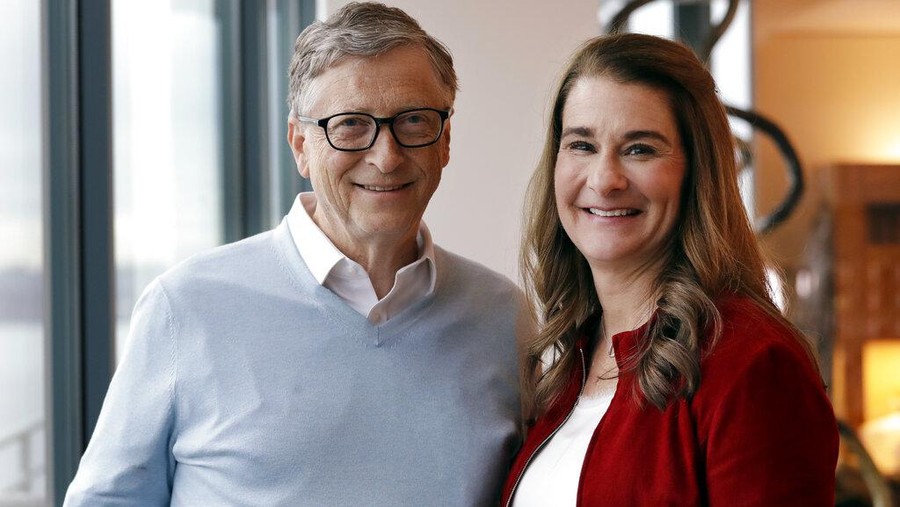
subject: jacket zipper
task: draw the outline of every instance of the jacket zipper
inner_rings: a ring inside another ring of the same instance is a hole
[[[558,431],[568,420],[574,411],[575,405],[569,412],[559,425],[536,447],[533,453],[529,456],[517,477],[505,507],[511,507],[518,486],[525,472],[533,459],[543,447]],[[587,373],[583,349],[579,347],[579,352],[581,357],[582,367],[582,374],[581,393],[586,383],[586,375]]]

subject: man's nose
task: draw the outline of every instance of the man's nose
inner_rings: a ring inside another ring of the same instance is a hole
[[[390,125],[379,125],[380,130],[374,143],[369,149],[367,153],[369,162],[376,166],[381,173],[390,173],[398,167],[403,158],[403,148],[399,145],[390,129]]]

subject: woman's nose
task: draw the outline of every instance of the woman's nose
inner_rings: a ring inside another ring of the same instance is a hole
[[[597,193],[603,195],[616,191],[623,190],[628,187],[628,179],[625,174],[624,169],[616,157],[605,156],[598,159],[591,169],[588,179],[588,187]]]

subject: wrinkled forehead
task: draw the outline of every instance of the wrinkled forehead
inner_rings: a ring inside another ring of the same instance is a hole
[[[328,66],[314,78],[309,80],[301,95],[300,100],[306,110],[330,104],[350,110],[363,110],[382,107],[424,107],[447,108],[452,107],[453,97],[452,89],[442,81],[439,74],[430,61],[425,51],[413,46],[403,46],[375,55],[344,55]]]

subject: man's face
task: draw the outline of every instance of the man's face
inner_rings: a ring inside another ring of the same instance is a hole
[[[381,127],[374,145],[365,151],[355,152],[338,151],[330,146],[321,127],[290,119],[288,137],[300,174],[310,179],[318,200],[313,219],[338,248],[345,252],[379,244],[407,245],[415,239],[422,215],[441,178],[442,170],[449,161],[449,122],[435,145],[417,148],[405,148],[398,145],[387,125]],[[452,107],[449,90],[438,78],[423,50],[413,47],[400,47],[374,57],[347,57],[312,80],[308,110],[298,111],[301,115],[318,119],[345,112],[362,112],[378,117],[390,117],[402,111],[424,107],[446,110]]]

